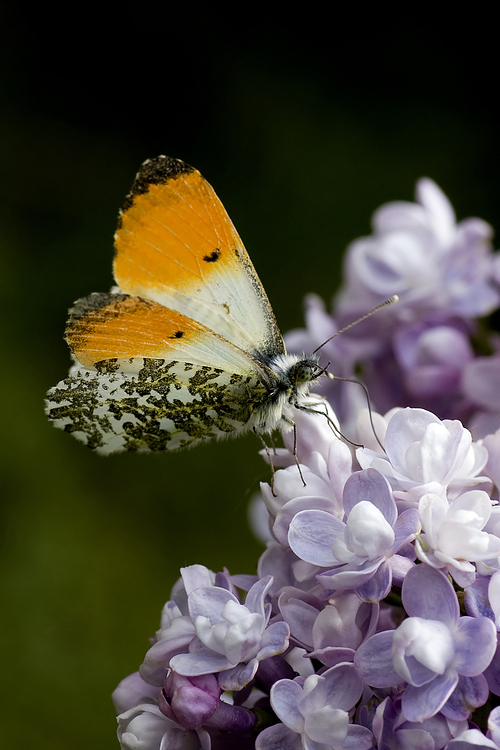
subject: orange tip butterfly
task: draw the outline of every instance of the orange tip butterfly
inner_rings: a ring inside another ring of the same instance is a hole
[[[54,423],[103,455],[123,450],[156,451],[180,449],[211,438],[234,436],[253,429],[258,434],[294,427],[292,407],[311,412],[306,400],[311,384],[324,373],[316,354],[305,356],[288,355],[267,296],[244,247],[218,196],[197,170],[177,159],[161,156],[143,163],[120,214],[115,240],[114,276],[117,284],[110,293],[95,293],[77,301],[70,310],[65,337],[76,360],[68,376],[48,392],[45,411]]]

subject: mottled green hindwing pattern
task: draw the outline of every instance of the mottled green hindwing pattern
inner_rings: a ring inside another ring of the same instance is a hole
[[[97,372],[76,366],[67,378],[49,391],[46,406],[47,415],[59,427],[70,433],[100,453],[106,454],[123,450],[144,451],[173,450],[193,445],[209,438],[220,437],[244,431],[252,426],[252,418],[268,397],[268,392],[256,372],[248,375],[237,374],[213,368],[181,362],[139,358],[126,363],[136,365],[136,373],[124,372],[118,360],[107,360],[96,365]]]

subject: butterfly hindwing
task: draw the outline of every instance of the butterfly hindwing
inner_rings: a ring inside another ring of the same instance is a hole
[[[68,377],[48,392],[47,413],[54,423],[104,454],[122,450],[156,451],[182,448],[212,437],[221,437],[249,429],[256,414],[268,396],[266,369],[248,355],[195,321],[153,302],[122,294],[94,294],[77,302],[71,311],[65,336],[78,362]]]
[[[102,362],[102,372],[93,372],[83,368],[74,368],[70,376],[49,391],[47,399],[47,413],[57,426],[72,434],[103,455],[123,450],[150,451],[173,450],[193,445],[209,438],[229,436],[244,431],[264,396],[262,385],[253,377],[246,378],[209,367],[190,367],[188,363],[166,362],[162,359],[134,359],[138,371],[136,377],[121,370],[119,361],[114,360]]]
[[[266,294],[238,234],[214,190],[198,171],[178,160],[162,156],[144,162],[122,211],[115,241],[114,275],[122,292],[152,300],[198,321],[247,352],[264,356],[285,352],[284,344]]]

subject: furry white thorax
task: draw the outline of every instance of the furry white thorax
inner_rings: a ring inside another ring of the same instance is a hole
[[[276,379],[268,400],[255,412],[254,427],[259,433],[268,433],[276,429],[288,431],[294,427],[293,408],[304,409],[303,403],[308,396],[311,385],[318,379],[322,372],[317,355],[279,354],[266,361],[266,365],[275,375]]]

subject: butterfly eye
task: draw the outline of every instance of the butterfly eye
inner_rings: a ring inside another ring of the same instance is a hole
[[[294,364],[290,370],[290,380],[296,385],[300,385],[305,383],[309,383],[319,377],[322,371],[315,360],[305,359]]]

